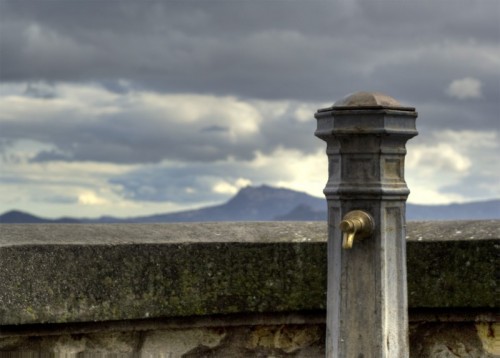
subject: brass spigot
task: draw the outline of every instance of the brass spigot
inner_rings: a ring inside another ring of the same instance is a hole
[[[360,239],[365,238],[369,236],[373,233],[374,229],[374,221],[370,214],[360,210],[355,210],[346,214],[341,222],[339,226],[340,229],[343,233],[343,241],[342,246],[344,249],[348,249],[352,248],[355,239]]]

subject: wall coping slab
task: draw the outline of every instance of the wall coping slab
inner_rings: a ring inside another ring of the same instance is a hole
[[[281,222],[247,223],[116,224],[0,224],[0,327],[11,325],[116,321],[154,318],[294,312],[314,312],[326,310],[326,246],[327,226],[326,222]],[[500,220],[475,221],[407,222],[408,292],[410,309],[428,308],[481,309],[498,307],[495,270],[500,240]]]

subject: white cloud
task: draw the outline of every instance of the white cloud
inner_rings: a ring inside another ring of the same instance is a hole
[[[187,206],[165,202],[161,203],[153,203],[149,205],[124,198],[120,195],[119,188],[108,182],[109,177],[122,174],[138,167],[130,165],[120,165],[91,162],[76,163],[58,162],[32,163],[29,160],[36,151],[46,147],[46,145],[29,141],[22,141],[7,149],[0,158],[0,213],[15,209],[24,210],[43,217],[59,217],[63,216],[86,217],[95,217],[101,215],[108,215],[125,216],[170,211],[183,209]]]
[[[460,131],[450,130],[444,130],[435,134],[436,139],[446,142],[450,142],[456,145],[460,148],[477,148],[485,154],[492,151],[499,145],[497,132],[493,131],[488,132],[484,131],[464,130]]]
[[[315,105],[309,104],[303,104],[298,106],[294,113],[294,116],[298,122],[306,122],[313,121],[314,119],[314,114],[318,108],[325,108],[320,106],[313,104]]]
[[[407,166],[411,168],[420,168],[423,172],[428,170],[434,172],[437,170],[441,170],[458,174],[467,172],[471,166],[471,162],[469,158],[458,150],[453,144],[447,143],[439,143],[429,146],[423,146],[415,148],[409,153],[407,160]]]
[[[81,193],[78,197],[78,203],[84,205],[103,205],[108,203],[109,202],[105,199],[99,196],[95,193],[90,191],[85,191],[87,192]]]
[[[279,148],[268,156],[258,152],[257,158],[251,163],[251,167],[258,171],[272,174],[266,183],[278,187],[284,187],[308,193],[314,196],[323,197],[322,192],[327,182],[328,170],[328,162],[327,157],[323,148],[312,154],[305,154],[297,150]]]
[[[265,184],[302,191],[320,197],[327,180],[327,158],[323,147],[310,155],[296,150],[279,148],[270,153],[258,153],[253,161],[232,160],[209,163],[165,162],[148,165],[121,165],[90,162],[60,162],[30,163],[28,159],[31,152],[36,149],[36,143],[27,143],[25,147],[19,144],[15,148],[19,155],[18,160],[3,164],[0,174],[0,198],[0,212],[15,208],[27,210],[39,215],[53,217],[61,216],[92,217],[109,214],[124,217],[182,210],[221,203],[228,199],[244,186]],[[492,132],[446,130],[435,134],[431,137],[417,138],[409,142],[406,164],[406,177],[411,194],[408,200],[412,203],[436,204],[500,197],[496,154],[499,150],[497,133]],[[122,178],[120,182],[110,180],[118,177]]]
[[[290,101],[257,101],[240,99],[235,97],[191,94],[162,94],[153,92],[128,90],[124,93],[115,93],[101,86],[87,84],[59,84],[51,87],[52,98],[27,97],[23,86],[1,86],[0,105],[0,140],[8,140],[3,146],[22,140],[32,140],[47,144],[51,148],[42,150],[33,157],[35,161],[67,160],[76,161],[96,161],[116,163],[157,163],[162,160],[213,161],[234,158],[238,160],[251,160],[256,150],[269,153],[280,145],[304,151],[310,151],[319,144],[309,137],[314,129],[308,127],[314,120],[315,104]]]
[[[313,114],[351,91],[375,89],[395,95],[403,104],[415,105],[420,114],[417,124],[422,133],[435,129],[454,128],[410,141],[407,162],[407,177],[413,202],[443,202],[500,196],[498,172],[498,83],[500,63],[496,3],[487,0],[474,7],[425,6],[417,2],[385,3],[344,0],[338,2],[269,2],[263,11],[262,4],[248,5],[241,2],[199,5],[183,4],[134,5],[130,2],[76,2],[62,6],[56,1],[21,2],[3,1],[0,25],[2,36],[2,83],[0,87],[0,209],[10,209],[18,205],[41,214],[87,215],[110,214],[122,216],[175,210],[224,200],[248,183],[284,186],[322,196],[328,169],[323,143],[313,136],[315,124]],[[449,100],[438,102],[444,95],[454,99],[452,108]]]
[[[232,183],[230,183],[226,181],[221,181],[215,185],[214,186],[212,190],[216,193],[223,194],[228,194],[233,195],[237,193],[241,188],[248,186],[252,184],[252,181],[248,179],[242,178],[238,178],[237,180]]]
[[[429,187],[427,182],[412,182],[410,189],[411,193],[408,201],[413,204],[434,205],[462,202],[466,201],[467,198],[462,195],[454,193],[444,193],[440,192],[440,188],[435,188],[437,187],[430,185]]]
[[[56,162],[40,163],[28,163],[26,154],[20,153],[17,161],[1,162],[0,179],[0,213],[15,209],[27,211],[43,217],[59,217],[63,216],[84,217],[97,217],[103,215],[110,215],[121,217],[144,215],[183,210],[205,205],[207,203],[175,203],[167,201],[157,202],[144,202],[128,199],[122,195],[120,186],[109,182],[109,178],[139,168],[137,166],[106,164],[93,162],[75,163]]]
[[[409,142],[406,163],[406,180],[411,191],[409,202],[424,204],[442,204],[475,200],[482,200],[500,197],[500,173],[498,172],[497,157],[500,147],[497,132],[475,131],[459,131],[445,130],[432,133],[432,138],[418,137]]]
[[[452,81],[446,90],[446,94],[451,97],[456,98],[461,100],[466,99],[472,99],[481,98],[482,94],[481,90],[482,84],[479,80],[471,77],[467,77],[465,78]]]

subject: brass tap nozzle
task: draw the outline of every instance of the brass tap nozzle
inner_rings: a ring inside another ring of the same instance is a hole
[[[367,213],[363,211],[359,210],[355,210],[346,214],[341,222],[339,226],[340,229],[343,233],[343,241],[342,246],[344,249],[348,249],[352,248],[355,239],[360,239],[365,238],[369,236],[373,233],[374,227],[374,222],[372,217]]]

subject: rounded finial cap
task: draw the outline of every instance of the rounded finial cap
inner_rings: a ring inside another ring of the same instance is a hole
[[[336,108],[340,107],[343,108],[363,107],[364,108],[398,108],[396,109],[405,108],[397,100],[387,95],[377,92],[365,92],[357,92],[350,94],[334,103],[333,107]]]

